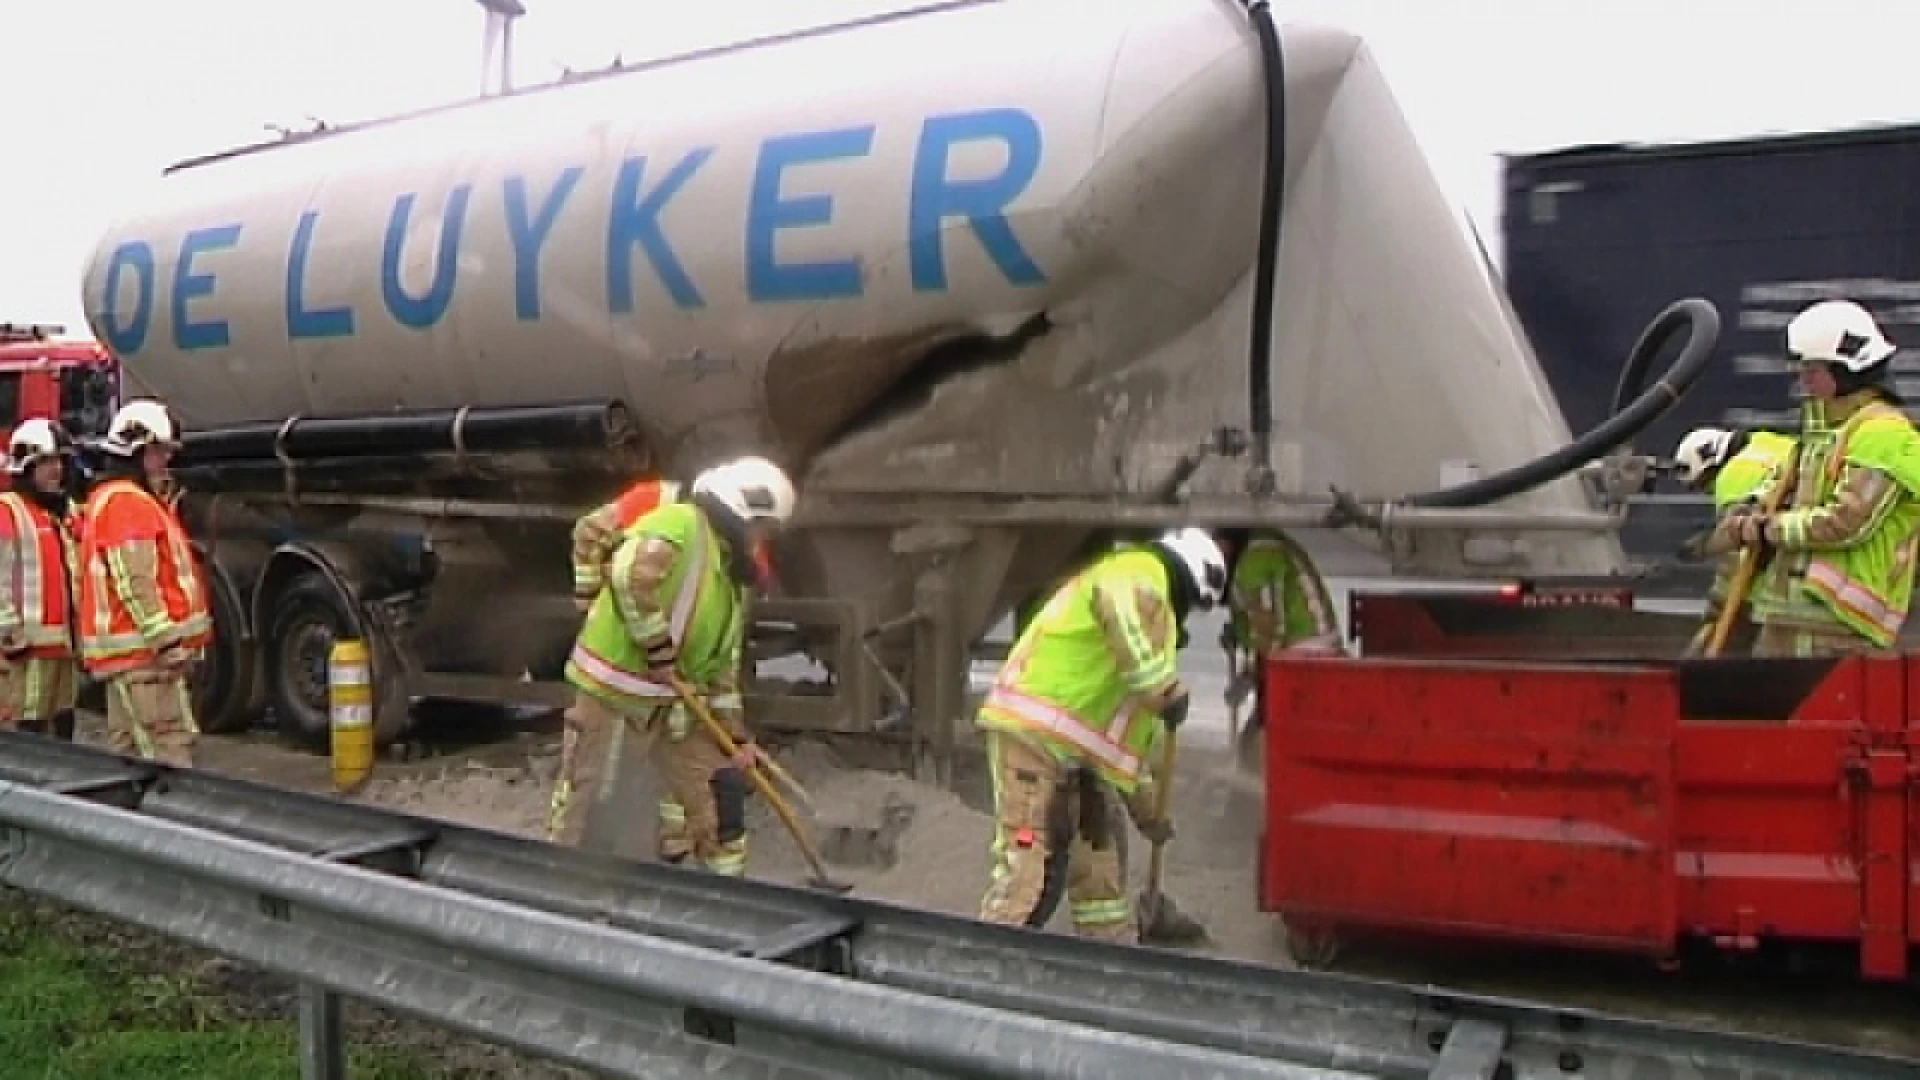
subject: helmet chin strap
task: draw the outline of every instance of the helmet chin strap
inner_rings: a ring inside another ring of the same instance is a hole
[[[747,523],[723,501],[707,492],[698,492],[691,499],[720,533],[726,544],[729,574],[736,583],[749,587],[757,587],[761,584],[758,565],[754,559],[747,531]]]

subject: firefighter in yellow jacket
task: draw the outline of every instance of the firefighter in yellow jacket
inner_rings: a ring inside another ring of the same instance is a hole
[[[212,619],[199,568],[186,532],[166,499],[174,490],[168,464],[179,443],[178,427],[168,410],[158,401],[142,399],[129,402],[114,416],[102,445],[107,460],[82,512],[79,607],[83,663],[91,675],[107,682],[107,738],[111,750],[191,767],[197,732],[187,678],[211,640]]]
[[[654,477],[645,477],[635,482],[614,499],[579,517],[572,531],[572,561],[575,605],[583,614],[589,611],[605,583],[607,565],[626,530],[642,517],[661,506],[678,500],[681,494],[680,484]]]
[[[648,747],[664,782],[658,853],[674,863],[689,855],[714,873],[744,874],[746,857],[744,772],[758,752],[743,724],[739,681],[750,591],[759,579],[752,553],[765,534],[785,523],[795,509],[795,491],[783,470],[763,458],[746,458],[706,471],[694,480],[688,500],[661,505],[626,528],[565,670],[578,694],[569,715],[548,825],[549,838],[575,846],[584,832],[584,814],[573,812],[574,796],[592,783],[575,776],[580,763],[593,757],[603,775],[614,729],[622,723]],[[742,748],[739,758],[731,761],[675,694],[670,673],[702,695]],[[590,803],[605,798],[604,784],[583,792]]]
[[[0,726],[72,739],[77,681],[78,650],[74,576],[78,557],[73,530],[73,509],[67,489],[66,460],[71,443],[65,432],[46,418],[26,419],[12,434],[6,463],[12,489],[0,497],[0,599],[0,703]]]
[[[1100,556],[1056,589],[1018,637],[976,717],[985,737],[995,801],[992,880],[979,908],[983,921],[1020,925],[1034,918],[1044,890],[1055,802],[1089,770],[1096,782],[1076,784],[1081,799],[1119,795],[1142,833],[1164,843],[1172,823],[1153,818],[1149,769],[1167,732],[1184,721],[1190,698],[1176,667],[1188,611],[1216,607],[1226,590],[1225,556],[1204,529],[1173,529],[1150,543],[1125,543]],[[1125,942],[1137,942],[1139,929],[1121,878],[1117,849],[1110,840],[1099,846],[1082,832],[1069,850],[1068,895],[1076,931],[1085,936]],[[1105,820],[1104,804],[1091,815],[1083,805],[1079,819]]]
[[[1710,492],[1716,519],[1737,506],[1755,501],[1792,458],[1798,446],[1795,437],[1770,431],[1705,427],[1689,432],[1677,446],[1674,456],[1678,479],[1695,492]],[[1709,590],[1705,620],[1687,648],[1688,655],[1701,654],[1709,642],[1731,588],[1731,580],[1738,563],[1737,552],[1722,557]],[[1726,642],[1724,655],[1744,654],[1750,651],[1755,630],[1747,611],[1742,610]]]
[[[1259,746],[1266,709],[1264,686],[1259,675],[1262,658],[1289,651],[1340,656],[1346,652],[1331,591],[1305,548],[1282,530],[1229,530],[1225,536],[1232,553],[1229,590],[1230,614],[1221,639],[1237,673],[1228,687],[1228,704],[1237,709],[1251,694],[1255,709],[1239,737],[1238,753],[1243,762],[1260,760]]]
[[[1895,349],[1866,309],[1846,301],[1822,301],[1802,311],[1786,327],[1787,351],[1807,396],[1793,488],[1782,510],[1769,515],[1757,504],[1738,507],[1721,519],[1707,548],[1712,554],[1750,546],[1770,557],[1753,589],[1752,618],[1759,627],[1755,656],[1814,656],[1893,648],[1909,613],[1920,534],[1920,436],[1887,382]]]

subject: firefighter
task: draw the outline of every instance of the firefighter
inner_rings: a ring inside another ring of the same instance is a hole
[[[684,485],[656,477],[646,477],[634,483],[614,499],[577,519],[572,532],[572,563],[575,607],[583,614],[589,611],[605,580],[607,565],[625,530],[647,513],[682,497]],[[771,585],[773,575],[771,559],[765,543],[756,543],[754,554],[762,591]]]
[[[1716,519],[1736,506],[1756,500],[1795,453],[1797,442],[1793,436],[1765,430],[1701,427],[1685,435],[1673,454],[1680,483],[1697,492],[1710,492]],[[1738,557],[1731,553],[1723,557],[1710,587],[1705,620],[1686,650],[1688,656],[1703,653],[1727,598]],[[1726,643],[1727,654],[1750,652],[1755,628],[1744,610]],[[1685,554],[1698,556],[1698,544],[1690,542]]]
[[[63,429],[45,418],[25,420],[12,434],[6,464],[13,488],[0,497],[0,584],[0,677],[6,681],[0,725],[72,740],[77,682],[76,622],[73,616],[77,554],[65,466],[71,441]]]
[[[982,921],[1023,926],[1032,918],[1042,898],[1057,799],[1078,798],[1080,822],[1105,822],[1108,798],[1117,793],[1140,831],[1159,844],[1171,837],[1171,822],[1154,818],[1150,763],[1167,733],[1185,719],[1190,699],[1176,666],[1189,610],[1210,610],[1224,598],[1226,559],[1204,529],[1174,529],[1147,543],[1120,543],[1059,585],[1018,637],[978,713],[976,725],[984,731],[995,802],[992,880],[979,907]],[[1134,943],[1140,933],[1126,894],[1115,843],[1081,829],[1071,842],[1067,885],[1073,923],[1082,936]]]
[[[162,402],[139,398],[124,405],[113,418],[100,448],[104,455],[98,482],[89,495],[82,515],[79,596],[80,637],[86,671],[107,684],[107,742],[114,751],[191,767],[197,731],[187,678],[211,639],[212,622],[204,585],[186,532],[167,501],[177,493],[167,466],[179,443],[178,425]]]
[[[584,814],[569,813],[575,790],[595,786],[588,799],[604,798],[594,774],[608,774],[613,729],[624,723],[650,751],[663,780],[659,852],[664,861],[680,862],[689,855],[713,872],[738,876],[746,870],[745,773],[760,753],[743,724],[739,681],[750,591],[758,579],[754,548],[792,515],[797,496],[785,472],[764,458],[748,457],[708,470],[695,478],[688,500],[661,505],[625,529],[565,670],[575,688],[547,832],[553,841],[577,846],[584,830]],[[730,761],[668,682],[671,673],[704,697],[741,748]]]
[[[1237,709],[1251,694],[1256,706],[1240,736],[1238,751],[1242,761],[1259,761],[1259,743],[1264,724],[1266,692],[1258,675],[1262,659],[1284,652],[1332,655],[1346,654],[1331,591],[1310,556],[1300,544],[1283,531],[1234,529],[1225,534],[1233,554],[1229,593],[1230,613],[1221,642],[1239,673],[1228,688],[1228,703]]]
[[[626,529],[655,508],[678,500],[682,485],[656,477],[646,477],[633,484],[613,500],[600,506],[577,520],[572,532],[572,559],[575,606],[582,614],[588,612],[604,585],[607,564]]]
[[[1752,618],[1759,627],[1755,656],[1815,656],[1891,648],[1905,623],[1911,595],[1920,522],[1920,438],[1887,381],[1895,348],[1865,309],[1848,301],[1822,301],[1797,314],[1786,329],[1788,355],[1807,397],[1796,463],[1796,482],[1780,512],[1768,514],[1758,504],[1735,506],[1716,529],[1708,548],[1714,553],[1750,546],[1771,557],[1753,588]]]

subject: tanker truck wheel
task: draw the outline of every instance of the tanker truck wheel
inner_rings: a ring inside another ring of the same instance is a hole
[[[352,634],[356,622],[350,614],[349,602],[322,573],[307,572],[293,579],[277,598],[265,637],[265,663],[269,699],[283,734],[301,744],[324,749],[330,736],[329,668],[333,643]],[[407,702],[375,675],[375,742],[383,747],[403,734],[408,720]],[[370,655],[375,655],[374,671],[393,670],[391,650],[380,631],[370,628],[364,632]]]

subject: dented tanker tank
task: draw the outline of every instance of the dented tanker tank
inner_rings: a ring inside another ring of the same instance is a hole
[[[178,164],[101,241],[83,282],[90,323],[141,387],[167,399],[190,430],[308,417],[599,400],[624,402],[657,460],[682,473],[742,449],[771,453],[801,478],[804,526],[782,548],[782,581],[791,598],[841,602],[863,626],[907,623],[942,594],[959,613],[949,636],[971,641],[1100,524],[1100,507],[1144,505],[1177,456],[1221,427],[1248,427],[1251,387],[1270,386],[1272,491],[1251,496],[1231,463],[1208,464],[1192,481],[1215,515],[1251,522],[1333,485],[1373,500],[1439,487],[1462,468],[1495,473],[1552,452],[1572,437],[1493,281],[1442,195],[1368,51],[1344,30],[1290,24],[1280,27],[1281,65],[1266,63],[1248,10],[1222,0],[952,0],[646,63],[558,84]],[[1270,84],[1277,76],[1285,113],[1279,248],[1264,380],[1248,372]],[[1506,547],[1501,572],[1607,572],[1620,564],[1611,535],[1534,531]],[[1505,500],[1519,512],[1578,516],[1590,508],[1580,483],[1564,477]],[[1390,550],[1408,570],[1462,570],[1462,545],[1412,544]],[[512,476],[462,484],[462,497],[526,500]],[[899,671],[909,648],[884,643],[869,653]],[[942,593],[923,576],[936,563],[958,574]],[[1062,509],[996,519],[1013,502]],[[868,662],[849,652],[826,659],[840,673]],[[888,679],[857,694],[887,697]]]

